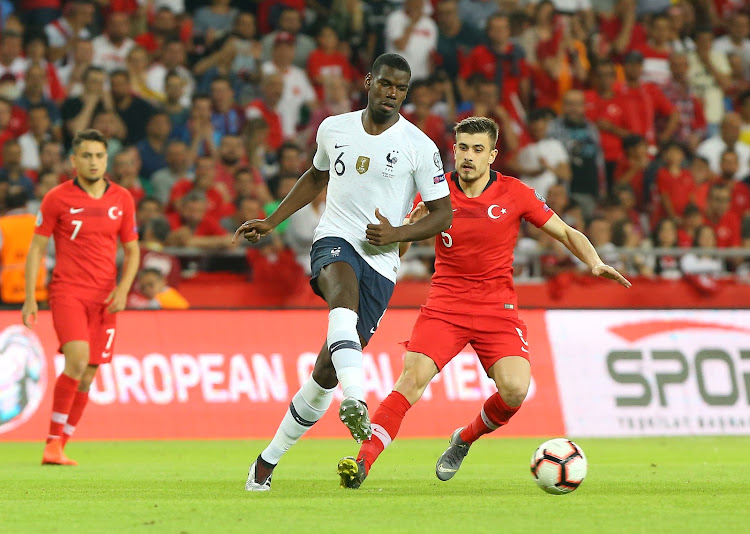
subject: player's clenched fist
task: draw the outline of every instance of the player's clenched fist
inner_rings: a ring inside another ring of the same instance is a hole
[[[400,241],[398,234],[398,230],[391,225],[388,219],[381,214],[376,207],[375,215],[379,222],[378,224],[367,224],[366,235],[368,241],[371,245],[382,246]]]
[[[247,221],[237,228],[232,240],[234,244],[240,232],[244,234],[245,239],[252,243],[257,243],[261,238],[269,233],[273,230],[273,226],[265,220],[256,219]]]
[[[22,318],[23,324],[29,328],[32,328],[36,323],[38,311],[38,305],[36,300],[26,300],[22,308]]]

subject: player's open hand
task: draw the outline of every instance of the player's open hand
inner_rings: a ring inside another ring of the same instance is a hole
[[[31,328],[36,324],[38,311],[38,305],[35,299],[30,301],[25,301],[22,310],[22,319],[23,323],[26,327]]]
[[[127,291],[119,286],[117,286],[109,295],[105,300],[105,304],[109,304],[107,310],[110,313],[116,313],[124,310],[126,306],[127,298]]]
[[[408,224],[413,224],[420,220],[430,213],[424,202],[419,202],[415,208],[412,211],[408,219]]]
[[[615,269],[609,265],[603,264],[595,266],[592,270],[592,274],[595,276],[607,278],[615,281],[627,288],[630,288],[632,285],[630,281],[629,281]]]
[[[231,242],[234,243],[241,232],[244,234],[245,239],[252,243],[257,243],[260,239],[262,237],[266,235],[273,230],[273,226],[264,219],[256,219],[252,220],[249,220],[238,227]]]
[[[391,225],[388,219],[381,214],[378,208],[376,208],[375,215],[379,222],[378,224],[367,224],[366,236],[368,241],[371,245],[382,246],[400,241],[397,230]]]

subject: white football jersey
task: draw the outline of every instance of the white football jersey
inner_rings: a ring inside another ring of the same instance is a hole
[[[449,195],[449,187],[445,180],[441,158],[436,145],[420,130],[401,116],[395,124],[379,135],[369,135],[362,124],[362,110],[325,118],[317,132],[317,149],[313,162],[316,169],[329,172],[330,176],[324,213],[314,235],[315,241],[325,237],[339,237],[345,239],[381,275],[395,283],[400,262],[397,243],[381,247],[370,245],[366,238],[366,228],[369,223],[378,224],[375,208],[395,226],[401,226],[418,191],[424,201],[432,201]]]

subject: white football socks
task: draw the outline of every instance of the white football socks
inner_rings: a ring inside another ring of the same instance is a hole
[[[277,464],[281,458],[301,437],[307,431],[324,415],[331,403],[334,389],[323,389],[311,376],[302,386],[293,398],[287,411],[274,437],[268,446],[261,454],[262,459],[273,465]]]
[[[358,318],[357,313],[347,308],[334,308],[329,313],[329,318],[327,340],[328,346],[337,377],[343,390],[344,397],[353,397],[364,402],[362,349],[356,327]]]

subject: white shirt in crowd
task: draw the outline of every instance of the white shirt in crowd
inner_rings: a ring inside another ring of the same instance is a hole
[[[28,62],[23,58],[17,57],[13,59],[10,65],[6,66],[0,63],[0,78],[7,73],[13,74],[16,80],[16,88],[18,95],[22,92],[25,85],[25,73],[28,67]]]
[[[21,166],[25,169],[29,169],[36,170],[40,168],[39,144],[33,134],[29,131],[19,137],[18,140],[22,155],[21,160]]]
[[[420,130],[401,116],[395,124],[379,135],[374,136],[367,133],[362,123],[362,110],[326,118],[317,131],[317,149],[313,162],[316,169],[329,172],[326,207],[314,236],[315,241],[325,237],[337,237],[345,239],[374,270],[395,283],[400,265],[397,243],[384,246],[371,246],[366,239],[366,226],[379,223],[375,215],[376,209],[395,226],[401,225],[418,191],[427,202],[448,196],[449,188],[445,178],[441,159],[436,145]]]
[[[718,124],[723,117],[725,111],[723,91],[713,76],[697,56],[696,52],[690,52],[688,56],[689,67],[688,78],[690,87],[702,101],[704,108],[704,114],[708,124]],[[711,63],[718,72],[728,75],[732,72],[726,55],[714,50],[711,54]]]
[[[721,156],[727,148],[726,144],[718,134],[703,141],[698,147],[696,151],[698,155],[707,159],[710,165],[711,170],[716,174],[720,174],[720,164]],[[734,144],[734,149],[737,154],[739,162],[738,170],[734,177],[737,180],[743,180],[750,172],[750,146],[739,141]]]
[[[313,242],[315,230],[319,223],[325,208],[325,201],[315,208],[312,203],[305,206],[292,215],[288,220],[288,224],[284,233],[284,241],[295,253],[297,262],[304,268],[307,275],[311,274],[310,250]]]
[[[317,97],[315,91],[306,74],[301,68],[292,65],[282,74],[283,80],[283,87],[282,94],[276,109],[281,118],[283,132],[286,139],[292,138],[296,135],[297,127],[300,122],[300,114],[302,106],[309,102],[314,102]],[[264,75],[277,73],[278,69],[272,61],[263,62],[262,71]]]
[[[130,37],[126,37],[119,46],[113,44],[107,35],[102,34],[92,40],[94,55],[92,63],[97,66],[101,67],[108,72],[126,68],[126,60],[129,53],[136,44]]]
[[[162,63],[155,63],[146,71],[146,84],[148,88],[157,93],[161,94],[165,94],[166,76],[168,72],[167,68]],[[195,80],[190,71],[182,65],[175,67],[176,72],[184,82],[183,94],[179,103],[186,107],[190,106],[195,89]]]
[[[47,36],[50,47],[59,48],[64,46],[73,36],[73,28],[63,16],[50,23],[43,28]],[[89,40],[92,36],[87,28],[81,28],[78,33],[78,38],[82,40]],[[62,58],[55,63],[59,66],[66,62],[66,58]],[[72,62],[72,51],[67,60]]]
[[[750,77],[750,39],[746,38],[742,40],[740,44],[736,45],[731,39],[729,35],[725,35],[716,39],[713,44],[713,50],[726,54],[737,54],[741,57],[745,75],[746,78]]]
[[[178,15],[185,12],[185,0],[153,0],[153,4],[152,8],[155,13],[163,7],[167,7],[174,13]],[[149,3],[149,0],[137,0],[138,5],[145,5]]]
[[[718,258],[699,256],[693,253],[688,253],[683,256],[680,262],[681,269],[684,274],[704,275],[718,275],[723,273],[724,269],[722,259]]]
[[[567,151],[564,146],[559,140],[552,138],[547,138],[526,146],[519,152],[518,157],[519,164],[522,168],[531,169],[538,169],[542,167],[540,159],[544,159],[549,166],[555,168],[559,163],[569,161],[569,157]],[[519,178],[525,183],[536,190],[541,196],[546,197],[548,191],[551,186],[557,183],[558,179],[555,173],[550,170],[546,170],[537,176],[520,175]]]
[[[394,42],[402,37],[411,20],[403,10],[397,10],[390,14],[386,21],[385,28],[386,52],[401,54],[407,61],[411,69],[411,80],[426,79],[430,73],[430,56],[437,46],[438,30],[436,23],[427,16],[423,15],[411,32],[409,39],[404,49],[397,49]]]

